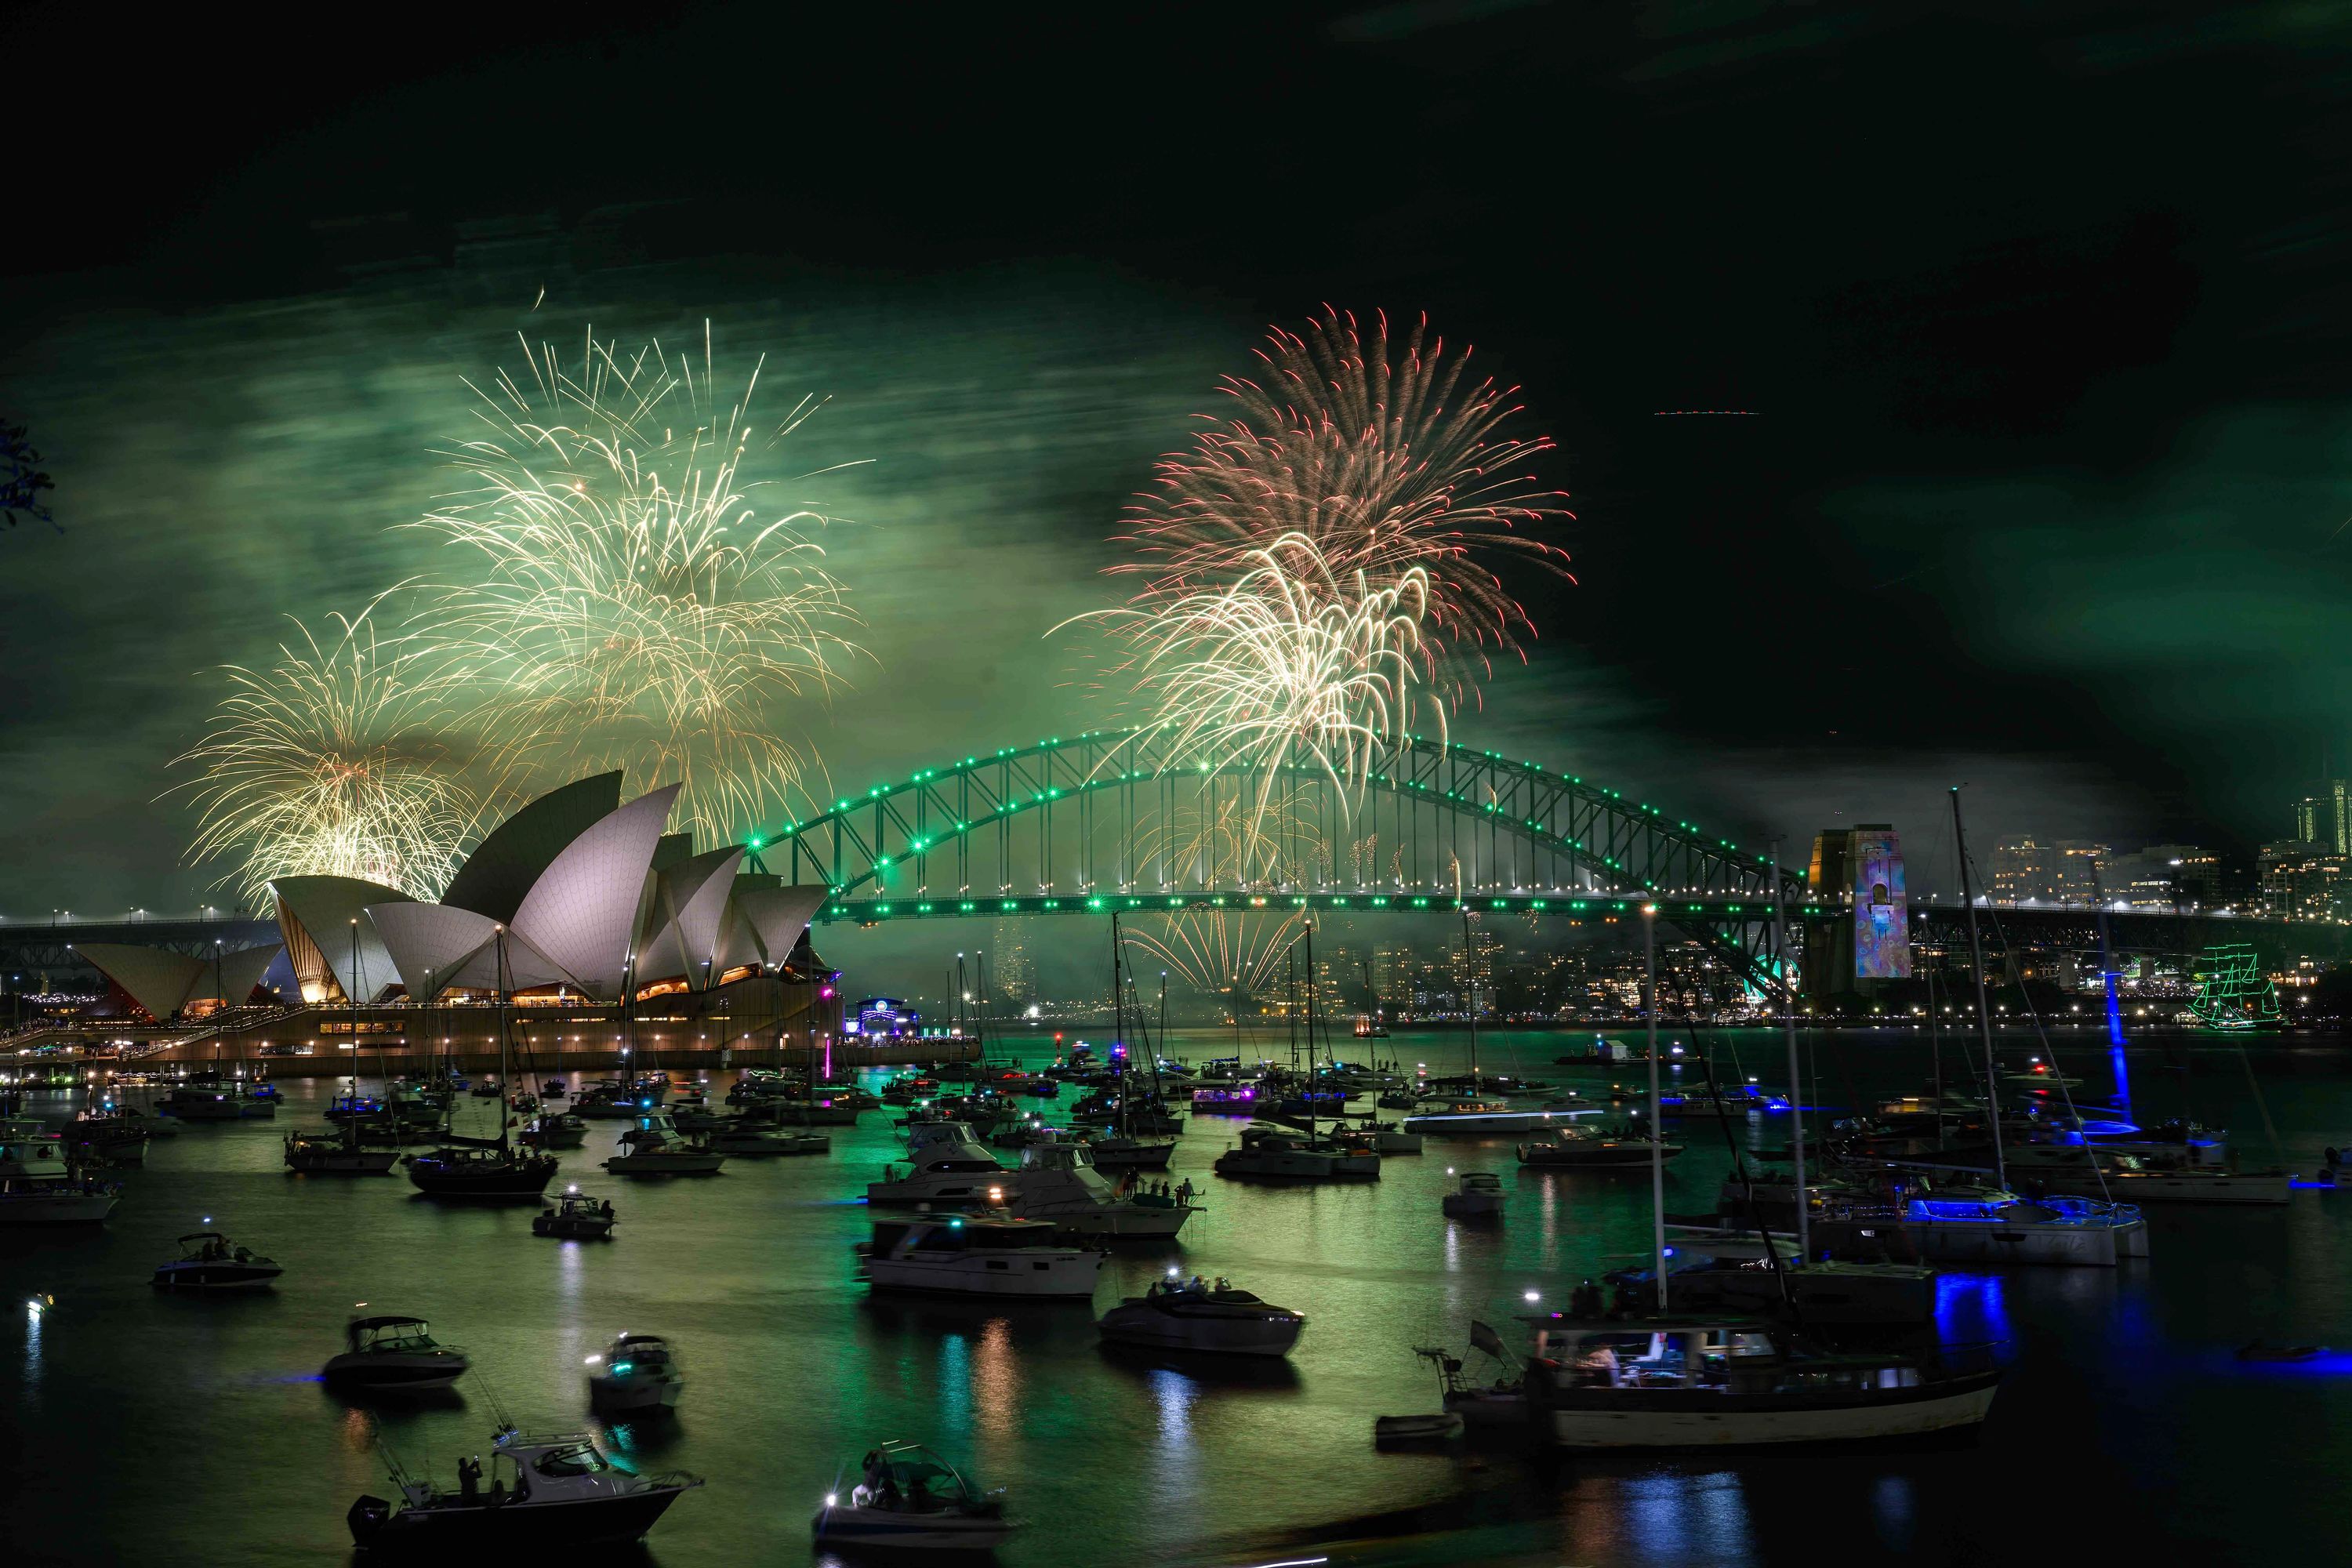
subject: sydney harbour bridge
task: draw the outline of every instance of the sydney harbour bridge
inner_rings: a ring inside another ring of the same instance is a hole
[[[863,926],[902,921],[1277,911],[1344,917],[1470,912],[1621,920],[1652,910],[1662,926],[1709,945],[1762,990],[1778,994],[1801,944],[1832,939],[1852,910],[1843,889],[1810,886],[1807,868],[1706,830],[1666,807],[1538,762],[1427,737],[1402,736],[1340,773],[1310,758],[1275,767],[1206,763],[1177,751],[1166,728],[1085,731],[949,759],[751,837],[749,869],[831,889],[816,921]],[[2303,954],[2340,957],[2352,944],[2347,928],[2185,910],[2155,911],[2002,905],[1989,946],[2106,948],[2119,957],[2193,953],[2214,942],[2246,942],[2272,964]],[[75,942],[133,942],[205,955],[276,940],[275,922],[246,917],[131,917],[0,922],[0,964],[15,977],[78,968]],[[1907,903],[1913,942],[1959,938],[1960,901],[1948,894]],[[1784,965],[1775,946],[1776,908],[1791,955]]]

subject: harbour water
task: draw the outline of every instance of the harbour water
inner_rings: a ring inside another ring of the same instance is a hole
[[[2285,1209],[2152,1208],[2153,1258],[2120,1268],[1955,1273],[1944,1282],[1938,1330],[1950,1341],[2000,1340],[2011,1370],[1981,1435],[1922,1449],[1622,1458],[1478,1447],[1454,1453],[1376,1453],[1373,1416],[1435,1408],[1435,1387],[1412,1346],[1464,1347],[1474,1318],[1524,1343],[1515,1315],[1648,1249],[1648,1182],[1637,1176],[1520,1172],[1508,1140],[1445,1143],[1387,1160],[1379,1184],[1323,1189],[1247,1187],[1208,1171],[1242,1121],[1192,1118],[1171,1172],[1206,1191],[1180,1247],[1118,1251],[1097,1308],[1169,1268],[1223,1276],[1309,1319],[1288,1363],[1223,1369],[1104,1350],[1084,1307],[868,1298],[849,1251],[866,1231],[859,1194],[898,1148],[887,1110],[834,1133],[827,1157],[732,1163],[714,1179],[630,1184],[597,1168],[623,1123],[597,1122],[560,1178],[614,1199],[623,1221],[610,1244],[535,1239],[529,1207],[479,1208],[418,1198],[404,1178],[299,1178],[280,1166],[281,1132],[320,1123],[332,1080],[288,1080],[278,1120],[189,1127],[152,1145],[112,1221],[75,1234],[0,1233],[8,1411],[0,1423],[8,1563],[320,1563],[349,1554],[343,1511],[361,1492],[388,1493],[375,1437],[447,1483],[461,1455],[486,1452],[499,1409],[529,1429],[598,1429],[627,1463],[705,1476],[629,1560],[677,1567],[802,1561],[810,1515],[838,1473],[881,1437],[927,1441],[1008,1499],[1028,1526],[1000,1555],[1007,1564],[1251,1563],[1325,1556],[1339,1563],[1637,1564],[2011,1561],[2036,1542],[2205,1563],[2282,1562],[2345,1538],[2352,1498],[2338,1483],[2352,1457],[2352,1194],[2300,1188]],[[2144,1121],[2189,1110],[2230,1130],[2247,1164],[2269,1163],[2268,1111],[2288,1165],[2310,1176],[2327,1144],[2352,1143],[2352,1058],[2332,1042],[2199,1040],[2134,1048],[2129,1059]],[[352,1405],[317,1380],[359,1305],[425,1316],[478,1370],[446,1401]],[[678,1346],[689,1384],[675,1418],[608,1426],[588,1415],[583,1362],[622,1331],[661,1332]],[[235,1300],[173,1299],[147,1283],[181,1233],[219,1227],[287,1266],[274,1290]],[[1811,1041],[1822,1100],[1836,1106],[1919,1088],[1928,1067],[1924,1036],[1848,1033]],[[1485,1065],[1586,1088],[1644,1070],[1552,1068],[1576,1036],[1488,1035]],[[1667,1180],[1670,1208],[1706,1208],[1730,1161],[1714,1123],[1693,1123]],[[1509,1208],[1499,1226],[1454,1226],[1438,1214],[1448,1167],[1502,1173]],[[1458,1071],[1462,1037],[1403,1035],[1342,1049]],[[1782,1081],[1778,1036],[1708,1037],[1769,1089]],[[2058,1042],[2088,1096],[2106,1087],[2105,1053],[2086,1030]],[[2246,1364],[2234,1352],[2252,1340],[2339,1347],[2305,1364]],[[1228,1034],[1178,1031],[1171,1051],[1196,1060],[1230,1053]],[[1783,1118],[1755,1117],[1733,1134],[1759,1147],[1786,1142]],[[1013,1042],[1037,1064],[1050,1043]]]

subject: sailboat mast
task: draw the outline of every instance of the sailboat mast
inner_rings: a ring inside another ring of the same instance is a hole
[[[496,958],[499,995],[499,1106],[498,1113],[499,1142],[502,1154],[507,1149],[507,1117],[506,1096],[509,1079],[508,1042],[509,1035],[509,1008],[510,1001],[510,982],[504,925],[496,927]]]
[[[1461,914],[1464,934],[1465,974],[1469,1030],[1469,1056],[1471,1091],[1474,1096],[1483,1092],[1478,1060],[1477,994],[1475,954],[1468,906],[1457,882],[1457,900]]]
[[[1999,1076],[1995,1059],[1985,981],[1983,957],[1971,887],[1958,785],[1950,789],[1950,795],[1963,903],[1967,912],[1978,1016],[1987,1060],[1988,1115],[1993,1142],[1997,1184],[2006,1189],[2005,1159],[2001,1138]]]
[[[1646,904],[1643,909],[1645,965],[1644,1010],[1647,1020],[1647,1038],[1652,1153],[1653,1219],[1656,1309],[1662,1313],[1668,1310],[1668,1290],[1664,1207],[1663,1138],[1654,942],[1655,904]]]
[[[1113,1050],[1118,1060],[1117,1084],[1119,1130],[1125,1136],[1133,1137],[1129,1102],[1129,1067],[1132,1053],[1124,1037],[1124,989],[1122,982],[1121,924],[1118,914],[1115,910],[1112,917],[1114,1027]]]
[[[1316,1017],[1314,986],[1314,963],[1312,945],[1313,922],[1306,921],[1304,933],[1307,974],[1307,1068],[1305,1083],[1305,1093],[1310,1143],[1316,1136],[1316,1088],[1314,1080],[1314,1044]]]
[[[1805,1126],[1801,1101],[1804,1098],[1795,1021],[1795,982],[1790,962],[1786,933],[1780,842],[1776,837],[1769,844],[1773,872],[1773,927],[1775,952],[1780,961],[1790,1078],[1789,1102],[1795,1135],[1793,1173],[1799,1258],[1810,1263],[1807,1181],[1805,1164]]]

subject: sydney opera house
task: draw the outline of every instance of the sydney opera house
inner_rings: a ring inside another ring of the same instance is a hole
[[[205,1020],[215,1040],[279,1055],[481,1049],[493,1045],[498,1001],[511,1004],[518,1040],[541,1042],[547,1065],[584,1066],[618,1049],[625,1033],[643,1049],[783,1049],[827,1045],[840,1035],[836,977],[813,952],[808,926],[827,891],[744,870],[740,845],[697,852],[688,836],[665,833],[677,785],[623,803],[618,772],[577,780],[530,803],[492,831],[461,865],[437,902],[420,901],[392,887],[345,876],[289,876],[271,881],[278,943],[201,959],[164,948],[85,943],[78,951],[155,1023]]]

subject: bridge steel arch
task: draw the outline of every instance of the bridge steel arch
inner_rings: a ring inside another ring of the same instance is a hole
[[[1661,918],[1723,949],[1755,978],[1771,984],[1778,967],[1767,959],[1775,876],[1771,859],[1605,786],[1495,752],[1410,735],[1379,751],[1355,799],[1313,762],[1277,770],[1204,763],[1177,752],[1171,731],[1156,725],[1056,737],[929,767],[751,840],[758,868],[834,889],[820,920],[1159,910],[1250,902],[1402,912],[1455,908],[1456,866],[1462,900],[1475,910],[1546,910],[1552,900],[1604,900],[1620,911],[1654,900]],[[1227,812],[1253,813],[1265,803],[1270,867],[1211,833],[1179,858],[1181,821],[1199,825]],[[1778,885],[1792,922],[1828,912],[1808,899],[1802,874],[1783,872]]]

